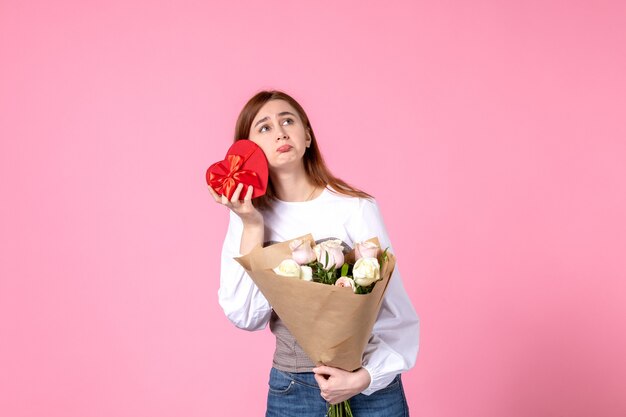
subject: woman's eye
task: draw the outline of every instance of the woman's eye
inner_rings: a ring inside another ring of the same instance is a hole
[[[260,133],[262,133],[270,129],[269,128],[267,125],[263,125],[259,130]]]
[[[288,118],[283,121],[283,125],[288,124],[293,124],[294,121],[292,120],[294,119]]]

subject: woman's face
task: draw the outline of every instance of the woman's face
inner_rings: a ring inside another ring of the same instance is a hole
[[[249,134],[249,139],[258,145],[266,155],[270,169],[279,170],[294,168],[301,164],[306,148],[310,143],[310,138],[303,123],[296,110],[287,102],[283,100],[271,100],[262,107],[254,118]]]

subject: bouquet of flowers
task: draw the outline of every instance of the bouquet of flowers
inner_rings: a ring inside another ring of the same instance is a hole
[[[355,262],[351,263],[346,262],[341,241],[337,239],[328,240],[316,245],[312,248],[309,241],[298,239],[290,241],[289,246],[292,251],[292,256],[282,261],[273,271],[277,274],[283,276],[300,278],[309,281],[351,288],[355,294],[363,294],[371,292],[376,281],[380,280],[380,265],[387,257],[387,252],[382,252],[380,262],[378,258],[380,249],[377,243],[369,241],[356,244],[354,254]]]
[[[386,250],[381,250],[378,239],[374,238],[356,244],[353,250],[344,252],[341,240],[328,240],[316,244],[310,234],[288,241],[279,243],[263,248],[259,246],[246,255],[235,259],[241,264],[311,360],[318,365],[325,365],[353,371],[361,367],[362,356],[370,336],[395,264],[395,256]],[[352,416],[348,401],[328,407],[328,416]]]

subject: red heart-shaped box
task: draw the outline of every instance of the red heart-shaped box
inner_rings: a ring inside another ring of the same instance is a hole
[[[229,149],[224,160],[215,163],[209,167],[206,173],[206,181],[218,194],[225,195],[230,201],[238,184],[243,182],[244,186],[240,194],[240,200],[243,200],[246,194],[248,185],[253,185],[253,191],[252,198],[256,198],[265,194],[267,188],[268,178],[268,165],[266,157],[261,148],[252,141],[245,139],[235,141]]]

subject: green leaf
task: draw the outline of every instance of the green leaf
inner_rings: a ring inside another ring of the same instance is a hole
[[[388,251],[389,247],[387,247],[383,252],[381,255],[381,264],[388,261]]]
[[[350,266],[346,263],[345,262],[342,266],[341,271],[341,276],[343,277],[347,276],[348,271],[349,267]]]

